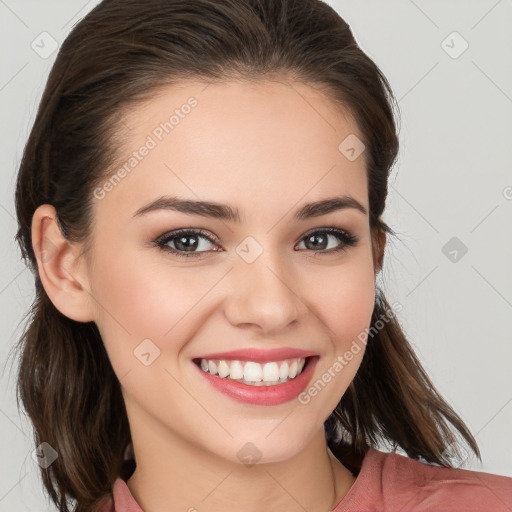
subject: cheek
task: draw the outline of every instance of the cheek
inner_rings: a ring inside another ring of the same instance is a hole
[[[146,338],[151,339],[161,350],[165,345],[165,340],[176,339],[178,330],[187,323],[187,315],[215,281],[213,277],[210,285],[204,280],[194,279],[193,273],[184,269],[172,268],[161,264],[157,265],[148,258],[144,259],[126,251],[118,251],[124,256],[113,260],[107,253],[97,256],[91,288],[95,300],[97,324],[108,350],[114,355],[114,351],[127,352],[133,358],[132,351]]]
[[[194,270],[179,264],[174,266],[166,263],[165,254],[158,253],[158,248],[135,249],[129,246],[111,243],[118,248],[114,259],[107,250],[96,253],[93,278],[95,296],[101,303],[97,313],[106,323],[116,321],[129,332],[147,335],[161,335],[170,330],[178,320],[199,301],[207,288],[209,279],[198,279],[194,277]],[[211,280],[214,284],[213,276]]]
[[[97,299],[97,324],[113,367],[118,376],[125,375],[129,370],[144,371],[140,357],[149,351],[152,368],[164,367],[177,369],[177,358],[181,360],[188,341],[193,339],[215,307],[208,294],[220,280],[225,270],[199,272],[197,268],[187,268],[184,264],[172,265],[165,261],[165,257],[155,258],[126,248],[118,253],[124,255],[115,261],[109,261],[109,255],[105,252],[102,258],[98,253],[94,273],[94,294]]]
[[[366,282],[362,278],[359,282],[347,283],[338,290],[332,291],[329,307],[329,327],[336,333],[340,334],[337,340],[337,344],[339,349],[343,348],[348,344],[370,325],[375,299],[375,286],[373,280]]]
[[[370,324],[375,301],[375,279],[372,265],[363,258],[349,262],[335,270],[331,269],[322,270],[322,274],[312,275],[311,280],[305,285],[310,291],[308,298],[310,302],[309,306],[323,322],[330,336],[335,339],[339,349],[348,343]]]
[[[316,284],[311,283],[310,306],[323,325],[323,332],[330,341],[330,346],[326,348],[324,361],[319,369],[320,389],[327,383],[330,391],[321,396],[328,404],[327,409],[333,409],[341,398],[358,370],[365,352],[367,336],[375,303],[375,284],[373,268],[370,260],[364,257],[352,260],[345,265],[341,265],[334,273],[332,267],[324,279],[316,280]],[[319,285],[322,281],[324,286]]]
[[[316,409],[316,414],[321,416],[326,411],[331,412],[337,405],[357,373],[365,352],[367,333],[369,329],[375,301],[375,286],[373,269],[362,266],[347,266],[339,272],[339,278],[326,281],[330,283],[329,287],[311,298],[315,304],[315,313],[323,324],[323,332],[330,341],[330,346],[324,350],[325,357],[319,366],[316,378],[299,398],[300,403]]]

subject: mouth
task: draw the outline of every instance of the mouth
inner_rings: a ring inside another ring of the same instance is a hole
[[[312,359],[318,358],[318,356],[308,356],[306,357],[297,357],[272,361],[263,362],[225,359],[207,359],[197,358],[193,359],[194,364],[200,368],[202,372],[224,379],[241,383],[251,386],[278,386],[295,379],[305,371],[311,363]]]

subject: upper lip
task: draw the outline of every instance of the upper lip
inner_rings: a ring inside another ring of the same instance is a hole
[[[284,348],[266,349],[249,348],[222,352],[212,353],[200,356],[193,359],[211,359],[236,360],[260,362],[261,363],[296,358],[304,358],[317,355],[314,352],[307,350],[283,347]]]

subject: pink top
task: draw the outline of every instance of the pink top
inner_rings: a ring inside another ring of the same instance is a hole
[[[512,478],[504,476],[461,469],[444,468],[423,463],[396,453],[386,453],[371,448],[365,456],[360,472],[349,491],[331,512],[381,512],[385,511],[418,512],[434,511],[439,512],[508,512],[512,511]],[[113,487],[114,505],[111,500],[105,501],[99,512],[143,512],[131,494],[125,481],[118,477]]]

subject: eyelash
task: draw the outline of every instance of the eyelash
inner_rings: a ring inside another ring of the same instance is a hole
[[[209,251],[190,252],[188,253],[171,248],[166,245],[171,240],[189,235],[197,236],[204,238],[213,243],[217,241],[216,237],[212,237],[208,232],[202,229],[181,229],[162,235],[152,242],[162,250],[163,250],[179,257],[189,258],[192,257],[198,257],[203,253]],[[357,245],[358,237],[336,227],[324,227],[326,228],[316,229],[305,234],[300,241],[302,241],[312,235],[320,233],[327,233],[335,236],[343,243],[335,249],[316,251],[311,252],[323,255],[338,253],[341,251],[347,251],[349,247]]]

